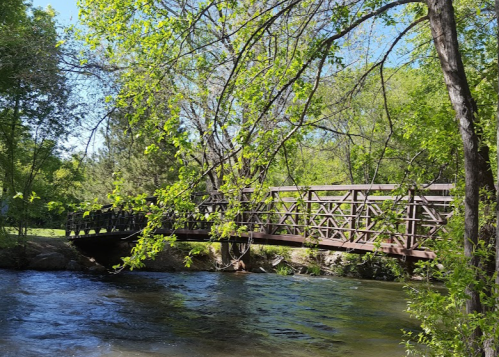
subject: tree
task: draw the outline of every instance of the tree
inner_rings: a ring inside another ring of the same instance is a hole
[[[465,194],[464,235],[463,243],[470,270],[481,271],[492,262],[479,256],[479,246],[490,244],[490,234],[479,234],[479,212],[480,198],[487,200],[483,190],[493,194],[495,190],[489,156],[488,141],[476,99],[477,91],[473,93],[463,60],[473,58],[474,53],[465,51],[457,44],[459,35],[465,38],[472,30],[485,36],[477,39],[486,47],[490,42],[486,35],[496,28],[487,24],[488,18],[477,14],[476,7],[488,7],[489,3],[475,5],[464,1],[452,4],[451,0],[431,0],[425,3],[418,0],[329,2],[325,1],[207,2],[179,2],[86,0],[82,2],[82,21],[92,29],[87,39],[92,46],[106,45],[111,59],[123,61],[124,50],[129,54],[124,60],[128,69],[122,76],[124,84],[118,100],[122,105],[132,102],[136,111],[135,118],[168,108],[170,119],[164,125],[165,134],[177,145],[179,157],[190,156],[193,140],[206,158],[217,151],[217,160],[201,160],[199,172],[181,178],[176,187],[183,193],[188,192],[213,172],[223,173],[223,183],[215,186],[229,195],[239,188],[263,182],[266,174],[277,156],[282,154],[288,142],[324,121],[325,106],[321,88],[326,82],[333,92],[344,84],[335,81],[347,66],[358,68],[366,73],[334,104],[339,108],[360,89],[370,73],[379,72],[384,115],[388,124],[386,137],[380,153],[380,161],[385,156],[394,132],[394,115],[388,98],[387,63],[394,58],[394,49],[409,33],[419,33],[418,39],[425,38],[425,24],[429,24],[433,43],[460,134],[464,157]],[[183,105],[193,103],[195,113],[205,115],[204,125],[194,137],[180,135],[169,128],[188,115]],[[477,274],[475,283],[468,286],[467,312],[472,316],[486,313],[480,301],[482,294],[491,295],[490,286]],[[369,51],[370,38],[362,32],[375,27],[403,27],[384,48]],[[485,353],[483,330],[476,328],[473,333],[473,348],[478,355]],[[180,203],[174,189],[158,192],[167,205]],[[156,101],[156,92],[169,90],[167,106]],[[192,96],[177,95],[178,81],[182,81],[183,88],[191,92]],[[456,23],[456,8],[471,19]],[[238,178],[242,166],[251,174]],[[490,58],[481,51],[483,62],[489,66]],[[376,165],[371,182],[377,177],[380,165]],[[218,141],[216,149],[209,143]],[[488,356],[497,352],[487,351]]]
[[[174,155],[172,143],[163,142],[156,145],[155,150],[144,157],[144,150],[150,145],[156,143],[156,139],[143,131],[139,134],[130,126],[122,113],[111,115],[106,129],[101,134],[104,138],[104,145],[94,154],[85,160],[84,168],[87,184],[82,189],[83,200],[91,201],[97,198],[100,203],[107,203],[109,200],[107,196],[113,189],[113,183],[121,179],[123,183],[121,191],[122,195],[130,196],[141,194],[153,195],[156,190],[174,181],[177,177],[178,165]]]
[[[57,160],[58,152],[63,141],[78,119],[72,111],[70,100],[70,90],[66,84],[67,79],[61,69],[61,49],[58,45],[58,39],[54,19],[55,14],[50,7],[46,11],[28,6],[18,1],[10,0],[1,3],[10,15],[1,18],[0,27],[0,171],[2,177],[3,201],[8,203],[9,207],[8,217],[17,229],[19,236],[26,236],[30,207],[39,197],[39,193],[33,191],[38,179],[46,173],[51,161]]]

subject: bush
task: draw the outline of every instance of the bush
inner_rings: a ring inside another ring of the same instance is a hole
[[[307,272],[308,274],[317,276],[321,275],[321,269],[320,265],[315,264],[311,264],[311,265],[307,267]]]
[[[198,255],[205,256],[210,254],[210,246],[214,243],[196,242],[176,242],[174,246],[175,248],[184,252],[188,252],[191,255]]]
[[[291,247],[279,246],[265,245],[261,245],[254,248],[253,253],[264,257],[268,259],[270,258],[274,258],[276,256],[281,256],[286,259],[289,259],[291,256]]]
[[[280,263],[275,269],[277,274],[280,275],[291,275],[294,273],[292,267],[287,264],[283,263]]]
[[[334,267],[333,270],[336,275],[343,276],[368,279],[396,280],[404,276],[405,273],[403,265],[398,259],[386,256],[382,254],[370,254],[368,253],[364,255],[356,254],[345,254],[343,258],[342,264]]]

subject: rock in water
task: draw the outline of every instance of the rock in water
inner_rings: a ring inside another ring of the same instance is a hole
[[[67,270],[72,271],[79,271],[83,270],[83,268],[79,263],[74,260],[70,260],[67,265],[66,268]]]
[[[34,257],[28,265],[28,269],[39,270],[64,270],[68,264],[68,259],[63,254],[56,252],[50,252],[48,253],[41,253]]]
[[[272,262],[272,266],[275,267],[281,263],[281,262],[285,262],[284,257],[277,255],[273,261]]]
[[[107,273],[107,269],[103,266],[99,264],[96,264],[88,269],[89,272],[101,274],[102,273]]]

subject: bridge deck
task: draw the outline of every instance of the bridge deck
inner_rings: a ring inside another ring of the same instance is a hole
[[[243,189],[240,196],[241,205],[235,220],[237,227],[246,227],[246,233],[232,235],[230,239],[235,242],[253,242],[257,244],[273,244],[293,246],[316,246],[323,249],[363,252],[377,250],[393,255],[409,256],[424,259],[431,259],[435,255],[426,246],[429,240],[438,239],[446,232],[445,225],[453,213],[449,191],[454,186],[446,184],[435,184],[421,190],[409,189],[402,195],[392,195],[397,185],[354,185],[271,188],[263,198],[254,199],[254,189]],[[86,216],[81,211],[68,214],[66,234],[69,239],[75,241],[88,241],[98,239],[135,240],[147,222],[147,212],[134,212],[109,205]],[[228,203],[219,192],[198,195],[196,213],[188,213],[184,225],[177,228],[178,212],[165,210],[162,226],[155,234],[170,235],[174,232],[180,241],[207,241],[212,239],[212,223],[206,220],[209,215],[217,212],[222,216],[227,209]],[[150,202],[156,202],[156,198],[150,198]]]

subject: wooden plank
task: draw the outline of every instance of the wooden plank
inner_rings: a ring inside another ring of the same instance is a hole
[[[362,184],[360,185],[324,185],[302,186],[290,186],[270,187],[269,190],[276,192],[286,192],[309,191],[307,190],[316,191],[348,191],[352,190],[373,191],[391,191],[401,186],[397,184]],[[419,187],[420,190],[429,191],[448,191],[454,189],[454,184],[433,184],[426,187]],[[242,192],[254,192],[254,188],[245,188]]]

